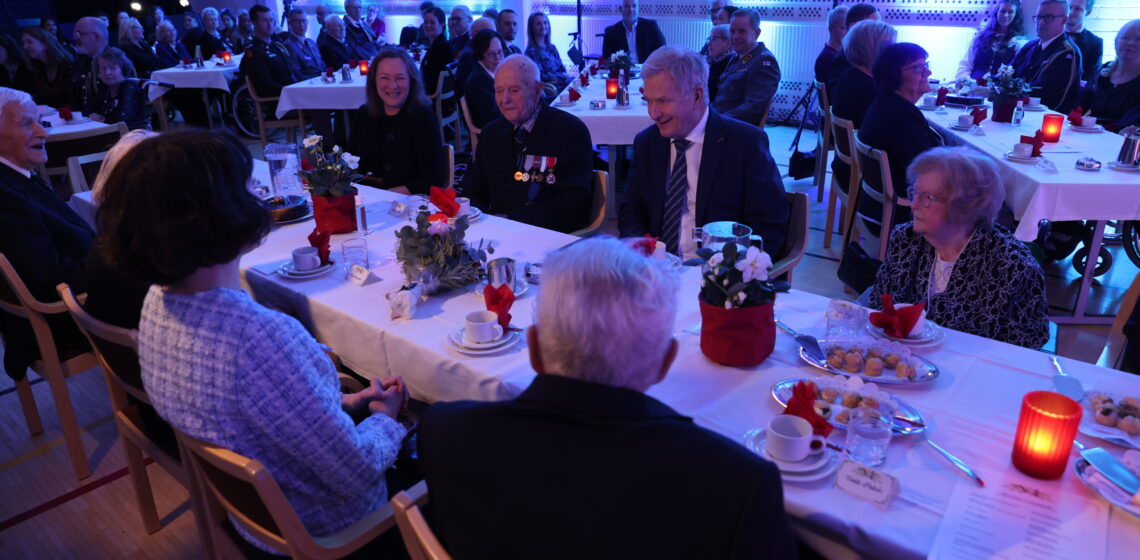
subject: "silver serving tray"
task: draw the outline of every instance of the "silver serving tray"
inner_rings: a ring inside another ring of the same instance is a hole
[[[900,435],[908,435],[920,433],[925,430],[925,422],[919,412],[891,394],[891,398],[898,406],[892,421],[892,428],[894,433]],[[798,378],[781,380],[774,384],[770,392],[773,399],[782,407],[786,407],[794,386],[798,381],[805,381],[814,382],[810,379]],[[837,428],[845,430],[846,424],[838,423],[829,418],[829,423]]]
[[[931,382],[939,376],[940,371],[933,363],[922,357],[912,353],[912,357],[918,362],[918,374],[914,380],[902,379],[896,377],[893,369],[884,369],[882,376],[870,376],[863,373],[851,373],[829,366],[825,361],[821,362],[813,357],[801,346],[799,352],[800,357],[807,363],[812,366],[834,374],[849,377],[859,377],[866,381],[882,384],[908,385]],[[826,340],[819,340],[821,349],[826,349],[830,343]]]

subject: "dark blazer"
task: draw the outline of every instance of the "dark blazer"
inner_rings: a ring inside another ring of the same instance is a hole
[[[465,95],[467,81],[475,67],[476,63],[472,48],[469,46],[459,53],[454,71],[456,92],[461,98]]]
[[[831,61],[826,74],[826,86],[829,98],[834,104],[835,98],[834,90],[839,78],[849,69],[853,67],[846,57],[844,52],[840,49]]]
[[[709,61],[709,72],[707,85],[708,91],[708,101],[711,103],[716,97],[718,93],[718,89],[720,78],[728,64],[732,54],[727,52],[718,59]]]
[[[160,42],[155,44],[155,51],[163,69],[179,65],[183,59],[191,57],[190,56],[184,44],[177,41],[171,45]]]
[[[236,48],[230,38],[224,35],[219,32],[219,38],[207,33],[203,32],[198,39],[198,43],[202,48],[202,57],[207,60],[219,51],[227,51],[234,53]]]
[[[425,86],[425,94],[435,94],[440,73],[445,69],[447,65],[454,61],[454,56],[444,34],[442,32],[429,47],[423,58],[420,68]]]
[[[726,116],[751,124],[758,125],[768,111],[779,84],[781,74],[778,63],[773,55],[761,41],[750,52],[743,56],[733,52],[720,78],[717,96],[712,103],[714,109]]]
[[[541,105],[533,127],[521,144],[517,142],[513,125],[502,118],[492,121],[481,131],[475,160],[467,169],[462,185],[463,196],[469,197],[472,205],[492,214],[504,214],[510,219],[567,233],[584,226],[588,218],[592,197],[593,155],[589,131],[577,117],[552,107]],[[552,156],[557,158],[553,170],[556,180],[553,184],[516,181],[514,177],[528,154],[535,156]]]
[[[1012,65],[1018,75],[1028,82],[1032,88],[1031,95],[1041,97],[1043,104],[1057,112],[1068,113],[1076,105],[1083,68],[1081,52],[1066,34],[1063,33],[1044,49],[1040,48],[1040,39],[1033,39],[1023,46],[1015,56]]]
[[[1098,122],[1114,132],[1131,125],[1140,125],[1140,75],[1118,86],[1110,80],[1111,63],[1104,65],[1082,91],[1080,106],[1085,109],[1085,113],[1097,117]]]
[[[106,86],[100,87],[96,93],[81,110],[86,114],[96,113],[103,116],[106,123],[113,124],[124,121],[131,130],[147,127],[147,121],[145,93],[139,82],[126,81],[122,83],[113,95]]]
[[[638,392],[551,375],[539,375],[516,400],[492,403],[464,401],[434,404],[426,410],[421,423],[420,448],[435,515],[432,525],[448,551],[456,558],[577,558],[795,558],[795,541],[783,509],[782,489],[778,469],[737,443],[701,427],[654,398]]]
[[[363,105],[356,113],[352,122],[347,151],[362,158],[356,171],[379,180],[379,186],[385,188],[405,186],[414,194],[429,194],[430,186],[445,187],[446,178],[442,152],[443,142],[435,112],[428,106],[409,108],[404,112],[392,117],[385,115],[377,117],[371,114],[367,105]]]
[[[931,129],[922,112],[913,104],[893,92],[877,95],[865,115],[861,127],[857,132],[858,138],[871,147],[884,150],[888,154],[892,183],[896,197],[904,195],[907,185],[906,170],[913,159],[926,150],[943,144],[941,137]],[[867,196],[861,196],[858,207],[860,212],[874,219],[882,215],[881,205]],[[910,221],[909,208],[897,206],[893,223]],[[876,169],[861,169],[865,177],[875,177],[880,172]]]
[[[780,258],[787,233],[788,209],[780,174],[770,154],[767,135],[759,128],[721,115],[710,109],[707,121],[698,177],[695,223],[698,227],[710,222],[728,220],[746,224],[763,237],[765,250],[775,259]],[[628,178],[626,198],[619,211],[619,229],[622,237],[639,237],[645,234],[660,236],[663,228],[665,194],[669,173],[670,142],[661,135],[656,125],[651,125],[637,135],[634,141],[634,155]]]
[[[1066,33],[1076,46],[1080,52],[1082,61],[1081,80],[1088,81],[1093,80],[1097,70],[1100,68],[1103,55],[1103,39],[1092,33],[1086,27],[1079,33]]]
[[[284,86],[297,82],[300,78],[294,74],[289,61],[290,57],[289,50],[282,44],[275,40],[267,42],[255,36],[241,61],[240,68],[241,73],[250,77],[259,96],[264,97],[277,97]]]
[[[831,100],[833,112],[840,118],[852,120],[856,130],[860,129],[865,115],[876,96],[876,92],[873,78],[856,68],[850,67],[836,80],[834,92],[835,96]]]
[[[495,99],[494,88],[494,79],[478,62],[469,74],[465,87],[465,96],[474,126],[481,128],[485,127],[489,122],[502,117]]]
[[[377,38],[370,26],[363,22],[360,26],[350,23],[347,16],[342,16],[342,20],[346,30],[346,39],[350,44],[354,46],[356,52],[360,54],[357,58],[363,60],[365,59],[370,60],[377,52],[376,42]]]
[[[332,67],[338,70],[351,61],[370,60],[371,56],[360,50],[359,46],[347,41],[343,43],[336,41],[330,34],[326,34],[318,38],[317,43],[321,58],[327,67]]]
[[[658,48],[665,45],[665,39],[656,21],[651,19],[637,17],[635,30],[636,36],[636,44],[638,59],[635,63],[641,64]],[[605,28],[604,32],[602,57],[608,59],[614,52],[621,51],[630,52],[623,23],[619,21],[614,24]]]
[[[51,302],[60,300],[55,285],[66,281],[76,293],[84,292],[83,272],[94,233],[85,221],[44,184],[25,177],[5,164],[0,163],[0,252],[6,256],[31,292],[38,300]],[[39,354],[29,322],[0,311],[0,334],[3,338],[5,351],[4,364],[9,375],[16,379],[23,378],[26,369]],[[63,316],[61,321],[53,322],[53,331],[58,333],[57,326],[76,336],[68,337],[76,341],[82,339],[69,318]],[[67,347],[66,340],[57,346]]]
[[[139,78],[149,78],[153,71],[160,70],[166,67],[152,49],[148,46],[144,44],[132,43],[124,43],[120,47],[133,64]]]
[[[815,80],[826,84],[828,77],[829,69],[834,60],[839,53],[839,51],[830,47],[829,45],[825,44],[817,56],[813,67]]]

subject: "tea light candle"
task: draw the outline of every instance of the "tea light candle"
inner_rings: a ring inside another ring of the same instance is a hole
[[[226,63],[228,63],[232,61],[232,53],[228,51],[223,51],[221,59]]]
[[[1065,117],[1059,114],[1048,114],[1043,117],[1042,129],[1044,142],[1055,143],[1059,141],[1063,124]]]
[[[1067,465],[1069,456],[1082,414],[1081,406],[1075,401],[1061,394],[1047,391],[1034,391],[1026,394],[1023,400],[1012,453],[1012,461],[1015,467],[1027,475],[1043,479],[1056,479],[1062,475]]]
[[[606,78],[606,99],[616,99],[619,86],[619,80],[616,78]]]
[[[365,60],[361,60],[359,63],[359,67],[360,75],[364,76],[368,74],[369,70],[369,63]]]

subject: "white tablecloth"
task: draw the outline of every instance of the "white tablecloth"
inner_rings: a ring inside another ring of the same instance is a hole
[[[484,305],[474,293],[442,294],[421,305],[416,320],[391,320],[384,294],[403,283],[397,266],[392,261],[395,228],[406,223],[386,215],[390,193],[364,189],[373,233],[367,237],[374,272],[381,278],[362,287],[348,284],[338,270],[320,279],[298,282],[263,272],[286,260],[292,248],[305,245],[312,221],[282,227],[242,260],[243,279],[259,300],[294,312],[321,341],[333,347],[350,367],[370,377],[404,376],[414,397],[428,401],[462,399],[505,399],[518,394],[533,378],[524,343],[494,356],[472,358],[456,353],[443,339],[448,332],[460,327],[465,314]],[[1009,457],[1021,399],[1026,391],[1050,388],[1050,367],[1046,354],[960,333],[948,332],[941,346],[919,351],[943,370],[939,379],[928,385],[886,389],[920,411],[931,427],[930,436],[990,480],[1008,477],[1032,481],[1011,468]],[[833,489],[833,477],[812,484],[785,483],[786,508],[805,528],[849,545],[869,558],[923,558],[929,554],[955,484],[970,484],[940,456],[913,437],[897,437],[891,445],[884,470],[901,480],[902,494],[885,510]],[[681,352],[667,378],[648,392],[701,424],[737,441],[750,428],[762,426],[780,409],[770,396],[771,385],[783,379],[815,376],[818,372],[799,360],[793,339],[779,333],[774,354],[755,369],[717,367],[699,351],[698,273],[688,269],[684,274],[675,332]],[[489,216],[469,229],[468,240],[492,239],[501,243],[495,255],[539,262],[547,251],[573,241],[573,237]],[[796,329],[821,336],[827,299],[795,290],[777,299],[776,314]],[[1121,388],[1140,395],[1140,378],[1063,358],[1064,368],[1090,388]],[[1129,557],[1140,548],[1140,521],[1114,509],[1109,517],[1107,558]],[[530,326],[537,287],[531,286],[512,308],[513,325]],[[1081,485],[1071,471],[1055,482],[1031,481],[1052,491],[1073,493],[1099,500]],[[342,241],[356,236],[347,233],[333,238],[334,260]],[[1104,444],[1119,455],[1121,449]],[[1087,443],[1102,443],[1080,436]]]
[[[277,118],[282,118],[288,111],[297,109],[356,110],[368,100],[365,86],[367,77],[354,70],[352,73],[353,81],[346,83],[341,82],[337,71],[337,82],[328,85],[317,78],[305,80],[282,88],[276,111]]]
[[[636,135],[654,122],[648,114],[648,107],[642,100],[642,96],[639,90],[643,83],[641,79],[631,79],[628,89],[630,94],[631,102],[628,109],[618,109],[616,99],[606,99],[606,84],[604,75],[600,73],[590,79],[590,85],[582,91],[582,97],[570,107],[561,107],[556,99],[552,105],[569,112],[579,118],[589,129],[592,143],[607,145],[632,145]],[[606,108],[599,110],[589,109],[592,100],[606,100]]]
[[[51,127],[47,128],[48,140],[52,140],[52,136],[67,133],[84,131],[116,128],[117,125],[112,125],[100,122],[93,121],[88,118],[85,122],[72,124],[62,120],[57,114],[41,117],[41,121],[45,121],[50,123]]]
[[[1032,136],[1041,126],[1045,112],[1026,112],[1020,128],[1008,123],[996,123],[988,119],[981,124],[986,136],[977,136],[951,129],[962,110],[950,109],[945,115],[926,110],[927,119],[950,145],[968,145],[996,158],[1007,172],[1007,201],[1020,223],[1015,235],[1021,240],[1031,240],[1037,237],[1037,224],[1042,218],[1056,221],[1073,220],[1140,220],[1140,173],[1118,171],[1107,167],[1108,162],[1115,160],[1123,142],[1123,137],[1109,132],[1094,134],[1075,132],[1066,121],[1059,143],[1045,143],[1042,154],[1056,165],[1058,172],[1051,173],[1032,164],[1017,163],[1005,159],[1004,154],[1010,151],[1021,135]],[[1103,168],[1098,172],[1079,171],[1073,164],[1086,155],[1102,162]]]
[[[232,58],[232,64],[225,66],[219,66],[208,60],[203,68],[192,67],[188,69],[183,69],[177,66],[153,72],[150,78],[156,81],[174,84],[176,88],[200,88],[230,91],[229,84],[233,79],[239,68],[243,54],[235,54]],[[148,97],[153,101],[167,92],[169,88],[151,86],[148,90]]]

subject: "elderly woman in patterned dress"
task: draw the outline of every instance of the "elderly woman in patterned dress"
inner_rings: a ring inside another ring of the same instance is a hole
[[[1006,195],[995,162],[964,148],[933,148],[917,157],[908,168],[909,187],[907,199],[899,202],[911,206],[914,221],[896,226],[891,235],[888,253],[870,293],[870,306],[881,308],[881,295],[890,293],[895,302],[925,303],[928,318],[944,327],[1035,349],[1044,345],[1049,339],[1048,318],[1043,272],[1026,247],[1007,230],[992,222]]]

